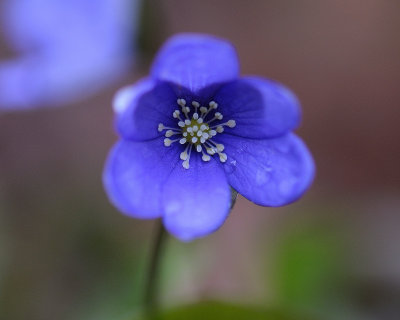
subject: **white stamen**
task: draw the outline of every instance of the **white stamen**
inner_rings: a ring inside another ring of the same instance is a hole
[[[223,115],[219,112],[216,112],[215,114],[215,118],[219,120],[222,120],[223,119]]]
[[[198,109],[200,105],[199,102],[195,101],[192,101],[192,105],[193,105],[195,109],[195,113],[193,116],[194,119],[196,120],[198,118],[197,109]],[[197,116],[197,118],[195,118],[195,116],[196,114]]]
[[[214,149],[210,148],[206,148],[207,153],[211,155],[214,155],[216,153]]]
[[[226,122],[221,124],[211,126],[210,128],[217,128],[218,130],[218,127],[229,126],[227,127],[234,128],[236,125],[236,121],[234,120],[230,120]],[[212,121],[208,121],[208,123],[210,122]]]
[[[188,151],[189,146],[188,144],[183,152],[181,152],[180,157],[181,160],[186,160],[188,156],[187,149]]]
[[[186,104],[186,100],[184,99],[177,99],[177,104],[181,106],[182,107],[184,107]]]
[[[185,169],[189,169],[190,166],[189,163],[190,158],[191,154],[192,146],[194,145],[190,144],[189,147],[189,151],[187,157],[185,161],[183,161],[182,165]]]
[[[214,121],[223,119],[222,113],[213,111],[218,108],[218,103],[214,101],[208,102],[208,107],[202,106],[196,101],[192,101],[190,105],[194,107],[194,110],[189,107],[185,99],[177,99],[177,104],[181,107],[181,111],[176,109],[172,114],[173,118],[178,119],[177,128],[166,127],[163,123],[159,123],[158,128],[159,132],[166,130],[165,135],[164,144],[167,148],[177,141],[182,145],[186,146],[184,150],[179,156],[182,161],[182,165],[185,169],[189,169],[190,165],[189,163],[192,149],[194,148],[198,153],[202,152],[202,161],[210,161],[212,155],[217,154],[221,162],[226,162],[228,157],[225,153],[222,152],[225,148],[223,144],[218,143],[211,139],[219,134],[224,132],[224,125],[233,129],[236,125],[236,120],[230,120],[226,122],[211,126],[209,124]],[[178,134],[178,138],[174,140],[168,138]],[[181,118],[182,113],[185,117]],[[207,115],[211,112],[211,116]]]
[[[215,101],[211,101],[209,104],[209,106],[213,109],[217,109],[218,105]]]
[[[208,162],[206,161],[210,161],[210,159],[211,159],[209,155],[208,155],[203,152],[202,159],[202,160]]]
[[[231,128],[234,128],[236,125],[236,121],[234,120],[229,120],[227,123],[226,121],[226,125]]]
[[[227,155],[224,153],[219,153],[219,155],[220,161],[224,163],[224,161],[225,163],[227,159]]]
[[[224,146],[223,144],[219,144],[214,141],[210,139],[211,140],[207,140],[214,145],[215,145],[215,146],[219,152],[223,151],[224,150]]]
[[[183,161],[182,165],[185,169],[189,169],[190,165],[189,164],[189,159],[188,159],[184,161]]]
[[[175,132],[172,130],[167,130],[165,134],[165,137],[171,137],[172,135],[179,134],[179,132]]]
[[[175,110],[173,113],[173,117],[178,119],[181,120],[182,120],[180,117],[180,111],[179,110]]]
[[[171,146],[171,144],[179,140],[179,139],[172,140],[168,138],[165,138],[164,141],[164,145],[167,147]]]

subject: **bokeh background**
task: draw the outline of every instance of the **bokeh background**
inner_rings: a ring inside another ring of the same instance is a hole
[[[156,222],[131,219],[121,214],[109,204],[101,183],[102,168],[108,151],[117,138],[113,130],[112,98],[117,89],[146,75],[155,51],[168,36],[180,32],[205,32],[226,38],[234,43],[240,56],[242,73],[269,77],[286,84],[298,95],[303,107],[303,124],[297,132],[306,142],[314,155],[318,174],[311,189],[299,202],[281,208],[258,207],[240,196],[228,220],[220,230],[205,238],[183,244],[170,237],[163,258],[160,293],[162,308],[181,319],[212,318],[207,312],[225,310],[217,318],[269,319],[363,319],[400,320],[400,50],[400,2],[393,0],[338,0],[332,1],[282,0],[143,0],[142,5],[132,12],[132,19],[137,19],[138,31],[131,34],[133,63],[123,75],[95,92],[60,106],[39,104],[24,111],[0,110],[0,318],[5,320],[82,319],[133,319],[141,310],[143,286]],[[10,45],[5,27],[0,30],[0,62],[22,54]],[[195,311],[186,311],[181,306],[194,304]]]

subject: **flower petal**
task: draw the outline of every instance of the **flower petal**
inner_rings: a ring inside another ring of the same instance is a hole
[[[176,166],[168,180],[164,185],[163,190],[164,225],[168,231],[181,240],[188,241],[210,234],[219,228],[223,223],[229,214],[231,197],[230,190],[225,174],[221,166],[215,161],[203,162],[199,156],[196,154],[191,156],[190,169],[185,169],[180,165]]]
[[[81,100],[107,87],[127,74],[134,60],[133,52],[139,18],[140,0],[72,0],[65,1],[55,0],[1,0],[0,19],[6,39],[18,57],[0,63],[0,110],[27,109],[46,106],[50,107],[70,104],[72,102]]]
[[[259,139],[279,136],[295,128],[299,123],[301,117],[299,103],[296,97],[289,89],[278,83],[270,80],[254,77],[246,77],[225,85],[220,88],[214,96],[214,100],[219,104],[220,111],[224,116],[224,120],[236,120],[236,127],[231,129],[226,126],[226,131],[231,134],[248,138],[255,138]]]
[[[204,88],[208,88],[208,93],[202,91],[203,95],[207,95],[215,89],[215,85],[225,82],[231,81],[237,78],[239,74],[239,65],[237,55],[233,46],[228,42],[222,39],[206,35],[198,34],[181,34],[171,38],[161,49],[155,60],[152,68],[151,75],[157,79],[174,83],[180,86],[187,88],[195,94]]]
[[[221,136],[219,139],[225,146],[225,151],[228,156],[227,162],[223,165],[228,178],[230,185],[246,198],[257,204],[265,206],[281,206],[292,202],[299,198],[307,189],[311,185],[314,175],[315,168],[313,160],[307,148],[300,138],[291,133],[282,137],[273,139],[261,140],[246,139],[226,134]]]
[[[166,148],[163,144],[163,140],[159,138],[149,141],[141,142],[121,141],[116,144],[110,153],[107,161],[103,175],[103,182],[111,202],[120,210],[124,213],[130,216],[140,218],[154,218],[162,216],[161,197],[161,188],[164,183],[179,159],[179,148]]]
[[[117,127],[120,135],[126,139],[130,139],[138,141],[153,139],[163,134],[158,131],[158,124],[162,123],[167,126],[177,127],[177,122],[172,116],[175,106],[177,107],[176,96],[170,85],[162,82],[156,82],[151,79],[146,78],[129,87],[125,87],[118,92],[114,100],[114,110],[117,115]]]

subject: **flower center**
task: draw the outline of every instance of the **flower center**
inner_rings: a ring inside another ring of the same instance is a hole
[[[180,159],[183,160],[182,165],[185,169],[189,169],[189,163],[192,149],[202,154],[202,161],[210,161],[210,156],[218,155],[221,162],[227,161],[227,155],[223,153],[224,145],[216,142],[214,137],[223,132],[225,126],[233,129],[236,125],[235,120],[230,120],[224,123],[212,124],[214,122],[223,120],[223,115],[219,112],[215,112],[219,105],[214,101],[209,102],[208,107],[201,106],[198,101],[192,101],[192,109],[188,106],[185,99],[177,99],[177,104],[181,107],[181,111],[175,110],[172,115],[178,122],[176,128],[165,127],[161,122],[158,126],[158,132],[166,130],[165,135],[164,144],[167,148],[173,143],[179,141],[179,143],[187,146],[180,155]],[[177,139],[169,139],[173,136],[177,136]]]

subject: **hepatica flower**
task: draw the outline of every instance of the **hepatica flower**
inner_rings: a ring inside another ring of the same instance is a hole
[[[168,40],[156,57],[149,76],[132,86],[121,90],[115,98],[116,124],[121,139],[113,148],[108,158],[103,176],[105,187],[113,204],[124,213],[132,217],[148,219],[161,217],[167,230],[179,239],[186,241],[212,233],[221,226],[229,214],[231,203],[231,187],[248,199],[259,205],[272,207],[285,205],[298,199],[311,184],[315,172],[312,158],[304,143],[291,131],[298,126],[300,118],[299,104],[296,98],[287,88],[273,81],[257,77],[239,77],[239,67],[237,55],[232,45],[224,40],[210,36],[195,34],[180,34]]]
[[[126,73],[133,60],[133,47],[138,21],[140,0],[5,0],[1,8],[1,26],[10,46],[18,55],[14,58],[0,62],[0,110],[26,109],[38,106],[49,106],[66,104],[93,94],[115,81]]]

